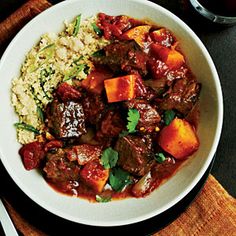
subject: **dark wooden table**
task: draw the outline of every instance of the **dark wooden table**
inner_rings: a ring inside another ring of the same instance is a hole
[[[221,138],[216,155],[213,167],[211,172],[232,196],[236,197],[236,142],[235,144],[236,136],[236,67],[236,26],[228,27],[222,27],[208,22],[200,16],[192,9],[187,0],[173,0],[169,1],[161,0],[155,0],[155,2],[165,7],[173,12],[186,22],[188,24],[204,43],[213,59],[219,74],[223,92],[224,100],[224,123]],[[26,1],[24,0],[0,0],[0,21],[4,19],[19,6]],[[0,171],[1,181],[5,187],[9,183],[14,185],[5,171],[0,161]],[[1,53],[5,48],[0,48]]]

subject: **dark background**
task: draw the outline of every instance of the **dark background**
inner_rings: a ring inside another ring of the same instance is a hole
[[[224,121],[222,133],[215,159],[211,172],[223,186],[232,196],[236,197],[236,120],[235,122],[236,114],[236,67],[236,26],[226,27],[219,26],[209,22],[200,16],[194,11],[188,2],[188,0],[155,0],[155,2],[165,7],[173,12],[190,26],[203,42],[212,57],[218,71],[222,87],[224,99]],[[19,7],[26,0],[0,0],[0,21],[4,20],[7,16]],[[0,168],[1,188],[10,189],[5,184],[14,184],[4,169],[0,161]],[[0,56],[5,47],[4,48],[0,46]],[[51,2],[57,2],[55,0]]]

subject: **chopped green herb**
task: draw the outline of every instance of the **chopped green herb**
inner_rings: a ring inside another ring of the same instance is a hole
[[[14,126],[19,129],[23,129],[34,133],[36,134],[40,134],[39,130],[38,130],[32,126],[24,123],[15,123]]]
[[[37,57],[35,57],[34,62],[32,62],[32,63],[29,67],[29,72],[32,73],[36,71],[43,66],[43,65],[48,63],[50,59],[54,56],[55,50],[54,51],[55,47],[55,44],[53,43],[51,44],[50,44],[39,50],[38,54],[37,52]],[[41,63],[38,65],[35,64],[37,58],[38,58],[43,59]]]
[[[117,191],[118,192],[122,191],[125,186],[131,184],[132,182],[131,178],[130,180],[130,175],[129,173],[125,171],[120,168],[113,168],[111,172],[110,173],[109,178],[109,182],[113,190]]]
[[[38,105],[39,104],[41,103],[41,100],[38,99],[37,94],[35,91],[34,87],[31,85],[30,88],[32,94],[34,99]]]
[[[165,155],[162,153],[156,153],[155,156],[155,160],[160,163],[164,162],[166,159]]]
[[[50,77],[51,75],[55,73],[55,69],[54,71],[50,66],[49,68],[45,68],[40,71],[40,78],[43,79]]]
[[[92,56],[93,57],[100,57],[105,56],[105,51],[106,50],[102,49],[100,50],[99,50],[93,53]]]
[[[105,149],[102,154],[101,158],[102,164],[103,165],[105,169],[113,168],[116,164],[118,159],[118,152],[114,150],[110,147],[106,149]]]
[[[52,69],[52,67],[48,67],[48,68],[41,69],[40,72],[40,81],[42,84],[43,85],[44,85],[46,81],[51,79],[51,75],[54,74],[55,74],[55,70]]]
[[[42,91],[44,94],[46,98],[46,99],[50,101],[51,99],[45,90],[44,86],[46,81],[44,79],[46,78],[42,77],[41,78],[41,74],[39,79],[40,83],[40,86],[42,90]]]
[[[84,58],[83,57],[82,54],[80,57],[74,60],[73,61],[74,64],[79,65],[77,63]]]
[[[73,32],[73,36],[77,36],[80,26],[81,16],[81,14],[77,16],[75,22],[75,24]]]
[[[54,47],[56,45],[53,43],[51,44],[50,44],[39,50],[39,52],[41,52],[47,49]]]
[[[67,81],[75,77],[82,71],[87,74],[89,69],[89,66],[86,64],[80,64],[78,65],[77,65],[70,70],[65,76],[63,80],[63,82]]]
[[[175,117],[175,112],[172,110],[166,110],[164,113],[164,119],[165,125],[169,125],[171,122]]]
[[[96,195],[96,201],[101,203],[105,203],[111,201],[111,196],[107,197],[99,196],[101,195]]]
[[[128,114],[128,118],[127,116],[128,123],[126,127],[127,127],[129,133],[133,133],[136,132],[136,127],[140,118],[140,115],[138,110],[136,109],[129,109]]]
[[[37,113],[41,121],[44,122],[44,114],[41,108],[39,107],[37,107]]]
[[[95,24],[97,23],[93,23],[91,24],[92,26],[94,31],[98,36],[102,36],[102,30]]]

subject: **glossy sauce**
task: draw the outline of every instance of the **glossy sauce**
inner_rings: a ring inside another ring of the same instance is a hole
[[[176,161],[170,157],[166,163],[158,164],[152,169],[151,173],[152,177],[152,181],[150,185],[144,195],[139,197],[144,197],[150,194],[153,190],[157,188],[171,177],[180,169],[182,165],[185,161]],[[81,181],[72,181],[64,183],[54,183],[48,182],[49,185],[55,190],[61,193],[71,196],[82,198],[88,200],[92,202],[96,202],[94,191],[86,185]],[[119,200],[127,198],[131,198],[134,197],[132,190],[133,185],[126,186],[124,190],[120,192],[115,192],[108,185],[105,186],[103,191],[100,195],[104,197],[112,197],[112,200]],[[138,180],[134,178],[134,182]]]

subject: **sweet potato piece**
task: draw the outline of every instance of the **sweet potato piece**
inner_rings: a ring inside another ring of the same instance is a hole
[[[129,30],[124,33],[123,32],[122,38],[128,40],[135,40],[135,41],[140,47],[144,47],[145,40],[146,38],[146,34],[148,34],[151,27],[150,25],[140,25],[142,26],[137,26]]]
[[[80,174],[81,179],[85,182],[84,183],[90,187],[95,191],[99,193],[100,192],[102,192],[103,188],[107,181],[109,176],[109,169],[104,169],[104,167],[100,164],[99,160],[95,160],[88,162],[81,171]]]
[[[138,81],[140,75],[132,74],[131,75],[123,76],[111,79],[105,80],[104,83],[107,96],[108,100],[109,103],[116,102],[118,102],[132,99],[133,98],[136,96],[135,89],[136,85],[136,81]]]
[[[158,59],[162,60],[170,69],[175,70],[181,67],[185,62],[184,56],[173,48],[172,49],[162,46],[158,44],[152,44],[151,47],[151,51],[152,55]]]
[[[113,76],[112,72],[105,68],[102,67],[98,67],[90,73],[87,77],[87,78],[82,81],[81,86],[86,89],[97,94],[101,94],[101,93],[104,88],[104,80],[112,77]]]
[[[175,118],[169,125],[163,128],[160,132],[159,141],[158,139],[159,144],[164,150],[172,155],[177,159],[183,159],[194,153],[198,148],[199,146],[199,141],[195,131],[191,125],[185,120],[177,118]]]

